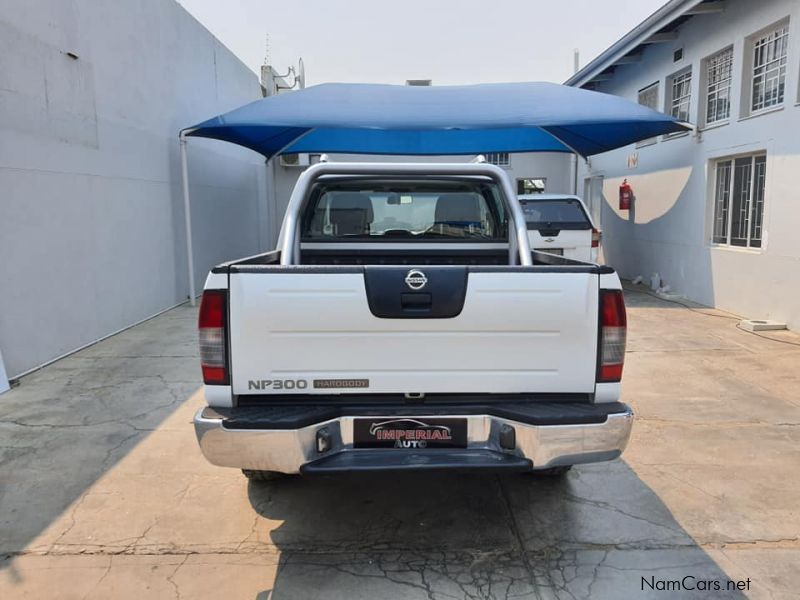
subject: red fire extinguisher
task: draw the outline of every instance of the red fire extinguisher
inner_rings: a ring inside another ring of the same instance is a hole
[[[626,178],[619,187],[619,210],[630,210],[631,206],[631,202],[633,197],[633,191],[631,187],[627,182]]]

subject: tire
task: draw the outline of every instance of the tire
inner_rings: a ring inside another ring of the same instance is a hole
[[[279,472],[242,469],[243,475],[249,480],[255,482],[268,482],[278,480],[283,478],[284,474]]]
[[[565,466],[558,466],[545,469],[531,471],[530,474],[536,477],[549,477],[553,478],[562,477],[566,475],[568,471],[572,468],[572,465],[567,465]]]

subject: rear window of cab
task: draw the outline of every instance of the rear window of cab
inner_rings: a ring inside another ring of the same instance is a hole
[[[529,200],[521,199],[520,203],[525,216],[528,229],[572,229],[576,230],[591,229],[592,226],[579,200],[566,198],[555,200]]]
[[[337,182],[319,182],[312,191],[302,222],[302,241],[331,241],[444,241],[506,241],[508,237],[508,221],[503,199],[495,183],[487,181],[441,180],[410,181],[361,180]]]

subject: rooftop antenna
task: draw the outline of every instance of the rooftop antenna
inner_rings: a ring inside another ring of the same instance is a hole
[[[292,81],[291,85],[277,85],[277,89],[280,90],[294,89],[296,87],[299,89],[305,89],[305,72],[303,59],[301,57],[298,62],[298,67],[290,66],[285,74],[276,74],[276,78],[285,79],[292,75]]]
[[[298,71],[296,77],[297,86],[300,90],[305,89],[306,78],[305,73],[304,62],[301,56],[298,61]]]
[[[300,89],[305,89],[305,71],[303,59],[299,58],[298,67],[290,66],[285,74],[278,74],[271,65],[270,38],[268,31],[265,35],[265,49],[264,64],[262,68],[262,84],[270,90],[274,84],[274,91],[267,93],[270,95],[279,91],[297,88]],[[278,81],[287,79],[291,74],[293,83],[285,85],[280,85]],[[268,84],[263,83],[266,79],[273,83]]]
[[[575,47],[574,51],[573,60],[573,65],[574,71],[572,72],[577,73],[580,69],[580,56],[579,49]]]

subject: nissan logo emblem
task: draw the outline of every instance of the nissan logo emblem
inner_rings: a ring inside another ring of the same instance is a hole
[[[405,282],[410,289],[415,290],[419,290],[425,287],[428,280],[426,276],[422,271],[414,269],[408,272],[405,278]]]

